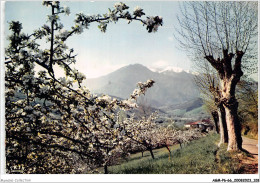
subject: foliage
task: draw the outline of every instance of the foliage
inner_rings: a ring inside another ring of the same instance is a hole
[[[254,81],[246,80],[242,80],[239,84],[239,90],[237,94],[237,97],[240,104],[238,113],[242,124],[242,134],[250,136],[250,137],[258,139],[258,84]]]
[[[11,21],[9,28],[12,32],[8,39],[10,43],[5,52],[5,64],[6,68],[5,79],[6,89],[5,93],[6,143],[6,167],[7,173],[14,173],[17,169],[22,173],[70,173],[95,172],[97,167],[106,166],[122,151],[123,143],[123,127],[118,124],[116,118],[117,111],[130,109],[136,106],[135,99],[153,85],[154,81],[150,80],[144,83],[138,83],[138,87],[128,99],[120,101],[105,95],[99,97],[91,94],[89,90],[80,85],[86,77],[71,66],[76,62],[76,56],[73,49],[69,49],[65,43],[68,38],[76,34],[80,34],[94,22],[98,22],[100,30],[105,33],[108,23],[124,19],[129,22],[138,21],[145,25],[148,32],[155,32],[162,23],[162,17],[147,17],[146,21],[140,18],[145,14],[141,8],[137,7],[131,15],[127,10],[129,7],[123,3],[116,3],[113,10],[109,9],[109,13],[89,16],[82,13],[76,14],[75,23],[70,30],[65,30],[63,24],[59,21],[62,14],[69,15],[71,10],[67,7],[62,7],[59,1],[44,1],[42,5],[50,7],[51,13],[46,17],[49,25],[45,24],[31,34],[22,33],[22,24],[17,21]],[[66,77],[56,78],[54,66],[62,67]],[[38,42],[45,38],[49,48],[45,48]]]

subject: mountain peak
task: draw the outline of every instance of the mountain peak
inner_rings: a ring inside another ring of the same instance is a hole
[[[146,71],[150,72],[152,71],[145,66],[141,64],[137,63],[134,64],[131,64],[123,67],[119,69],[120,71],[125,70],[136,71],[134,72],[143,71],[141,72]]]
[[[199,75],[199,73],[197,72],[192,71],[183,69],[184,68],[169,66],[167,66],[165,67],[156,68],[152,67],[148,67],[151,71],[156,72],[162,74],[168,75],[181,74],[186,74]]]
[[[184,69],[177,67],[167,66],[167,67],[163,69],[160,71],[159,72],[159,73],[168,72],[176,72],[177,73],[184,72]]]
[[[134,63],[136,64],[131,64],[127,66],[124,67],[129,67],[142,68],[148,68],[143,65],[138,63]]]
[[[85,84],[89,89],[95,93],[102,93],[122,98],[128,98],[136,87],[136,83],[140,82],[144,82],[149,79],[153,79],[156,83],[152,88],[148,90],[145,96],[152,106],[165,106],[173,105],[187,101],[198,97],[198,90],[193,82],[192,75],[186,72],[173,72],[171,69],[168,73],[164,73],[168,71],[165,71],[160,73],[152,71],[145,66],[140,64],[130,64],[132,65],[125,66],[107,75],[103,76],[99,78],[91,79],[86,80]]]
[[[149,67],[150,70],[154,72],[161,73],[165,74],[174,72],[175,73],[179,73],[183,72],[190,73],[190,71],[188,70],[184,70],[183,68],[171,66],[166,66],[164,67],[156,67],[158,68],[153,67]]]

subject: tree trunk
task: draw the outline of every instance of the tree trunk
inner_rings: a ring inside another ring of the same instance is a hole
[[[149,147],[149,150],[153,160],[154,158],[155,160],[154,155],[152,149],[152,147]]]
[[[241,128],[240,123],[238,119],[237,108],[238,110],[238,103],[235,96],[236,88],[237,83],[239,82],[241,77],[243,73],[241,69],[241,63],[244,52],[242,51],[236,50],[236,53],[228,53],[228,49],[223,49],[223,58],[214,59],[212,55],[208,55],[205,57],[217,71],[219,75],[220,82],[221,88],[221,104],[222,102],[225,109],[226,122],[228,133],[228,151],[232,150],[236,151],[237,150],[242,150],[242,145]],[[235,58],[233,67],[232,64],[232,59]]]
[[[215,126],[215,129],[218,134],[220,133],[219,128],[219,115],[217,111],[213,111],[212,113],[211,111],[211,114],[213,118]]]
[[[171,153],[170,149],[168,145],[165,145],[165,146],[167,149],[169,153],[169,161],[171,158]]]
[[[235,96],[235,89],[237,84],[240,79],[240,76],[242,76],[242,72],[240,68],[241,74],[238,69],[237,74],[233,74],[229,77],[223,78],[221,82],[222,86],[222,102],[225,110],[227,127],[228,133],[228,146],[227,150],[229,151],[233,151],[242,150],[242,142],[241,131],[241,127],[237,112],[238,108],[238,103]],[[235,68],[233,72],[237,71],[235,70]]]
[[[182,150],[182,145],[181,141],[178,141],[180,145],[180,146]]]
[[[224,106],[221,104],[218,105],[218,111],[217,109],[219,119],[220,135],[220,141],[218,145],[219,146],[221,146],[221,144],[228,143],[228,134],[226,121],[225,112]]]
[[[107,174],[108,174],[108,168],[107,164],[105,164],[104,169],[104,173]]]
[[[170,149],[168,145],[164,146],[166,147],[169,153],[170,155],[171,153]]]
[[[227,150],[229,151],[233,151],[242,150],[242,142],[241,131],[241,127],[240,123],[238,119],[237,111],[238,107],[238,101],[237,103],[236,99],[233,99],[232,103],[227,104],[229,105],[224,105],[225,110],[226,114],[227,127],[228,131],[228,146]]]

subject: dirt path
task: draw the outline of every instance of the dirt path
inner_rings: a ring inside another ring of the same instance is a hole
[[[245,165],[244,168],[245,174],[258,174],[258,140],[251,139],[246,137],[241,137],[243,138],[243,142],[242,147],[249,152],[252,157],[248,157],[242,160],[241,163]]]

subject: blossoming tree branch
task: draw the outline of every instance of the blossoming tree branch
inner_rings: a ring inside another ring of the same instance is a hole
[[[126,100],[113,99],[107,95],[99,96],[91,94],[89,90],[80,85],[86,76],[70,66],[77,61],[73,49],[69,49],[65,43],[68,38],[81,33],[93,22],[99,23],[98,28],[104,33],[109,23],[118,21],[122,19],[127,20],[129,24],[133,21],[139,21],[145,26],[148,32],[156,32],[158,27],[162,25],[162,18],[158,16],[152,16],[142,19],[145,14],[140,7],[136,7],[132,15],[128,10],[128,6],[123,3],[116,3],[113,9],[109,9],[108,13],[89,16],[82,13],[76,14],[75,23],[70,30],[65,30],[59,16],[70,14],[70,8],[62,7],[59,1],[44,1],[43,5],[49,7],[51,12],[47,17],[47,23],[30,34],[22,33],[22,24],[18,21],[11,21],[10,26],[11,34],[8,38],[10,43],[5,52],[5,63],[6,69],[5,78],[6,84],[5,105],[6,111],[5,115],[6,121],[6,167],[8,174],[18,169],[24,173],[72,173],[95,172],[97,168],[103,166],[107,174],[107,167],[115,155],[123,150],[124,143],[129,142],[125,137],[126,129],[116,120],[117,112],[121,110],[126,110],[136,107],[135,99],[153,85],[154,81],[150,80],[144,83],[138,83],[138,89]],[[65,77],[56,78],[54,65],[64,69]],[[38,42],[44,38],[50,47],[45,48]],[[79,87],[74,87],[76,82]]]

